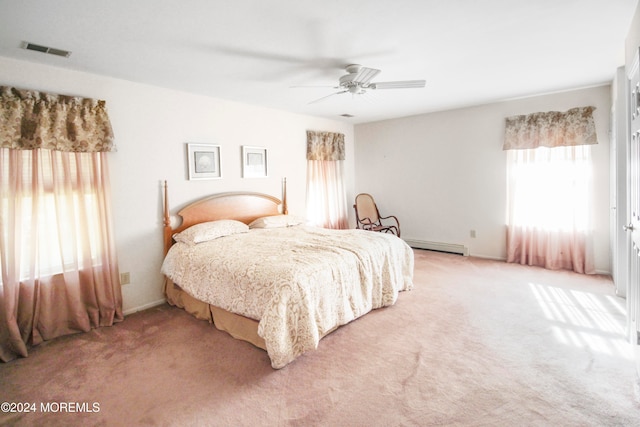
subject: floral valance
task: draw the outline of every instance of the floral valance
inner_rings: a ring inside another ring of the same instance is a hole
[[[113,133],[104,101],[86,98],[66,96],[0,86],[0,147],[28,150],[41,148],[60,151],[77,152],[97,152],[114,150],[113,141]]]
[[[506,118],[505,140],[503,150],[520,149],[532,149],[541,146],[550,147],[598,144],[593,114],[595,107],[589,106],[575,108],[562,112],[553,111],[514,116]]]
[[[345,153],[344,134],[329,132],[311,131],[307,130],[307,160],[321,160],[328,161],[345,160]]]

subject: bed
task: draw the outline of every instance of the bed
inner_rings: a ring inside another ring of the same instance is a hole
[[[393,235],[359,230],[331,230],[305,225],[303,221],[287,212],[285,191],[282,200],[266,194],[245,192],[215,194],[192,203],[177,212],[182,221],[176,228],[171,225],[166,183],[165,184],[164,225],[165,258],[162,265],[162,272],[165,276],[165,295],[169,304],[180,307],[199,319],[206,319],[235,338],[247,341],[267,352],[273,368],[280,369],[307,351],[317,348],[319,341],[332,331],[373,310],[394,304],[400,292],[413,288],[413,251],[405,242]]]

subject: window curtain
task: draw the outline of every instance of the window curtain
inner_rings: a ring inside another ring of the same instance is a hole
[[[57,95],[0,86],[0,269],[0,359],[5,362],[28,354],[28,348],[48,339],[97,327],[110,325],[123,319],[121,290],[111,218],[110,189],[106,154],[113,149],[113,136],[104,101]]]
[[[595,271],[591,244],[592,234],[591,220],[593,183],[592,174],[591,145],[597,143],[596,131],[592,113],[595,107],[581,107],[562,112],[548,112],[506,118],[504,150],[507,149],[507,262],[539,266],[551,269],[567,269],[582,273],[591,273]]]
[[[336,229],[348,229],[348,220],[346,191],[344,181],[343,162],[345,158],[345,152],[344,135],[340,133],[307,131],[307,218],[309,223],[320,227]]]

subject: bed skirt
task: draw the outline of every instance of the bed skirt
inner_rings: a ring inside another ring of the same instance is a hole
[[[247,341],[257,347],[266,351],[266,344],[263,338],[258,335],[258,321],[236,314],[230,312],[221,308],[208,304],[195,298],[188,294],[168,278],[165,277],[164,293],[169,304],[183,309],[196,318],[202,320],[206,320],[213,324],[216,328],[229,334],[236,339]]]

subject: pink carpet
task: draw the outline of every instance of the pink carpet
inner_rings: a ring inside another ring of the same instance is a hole
[[[42,425],[219,426],[525,426],[640,426],[640,410],[634,393],[635,367],[631,351],[624,339],[625,301],[616,297],[609,277],[556,272],[461,256],[416,250],[415,290],[401,293],[397,305],[373,312],[325,337],[316,351],[306,354],[280,371],[271,369],[266,352],[236,340],[176,308],[163,306],[131,315],[118,325],[47,342],[31,350],[30,357],[0,365],[0,402],[27,403],[34,413],[0,412],[0,424],[26,426]]]

